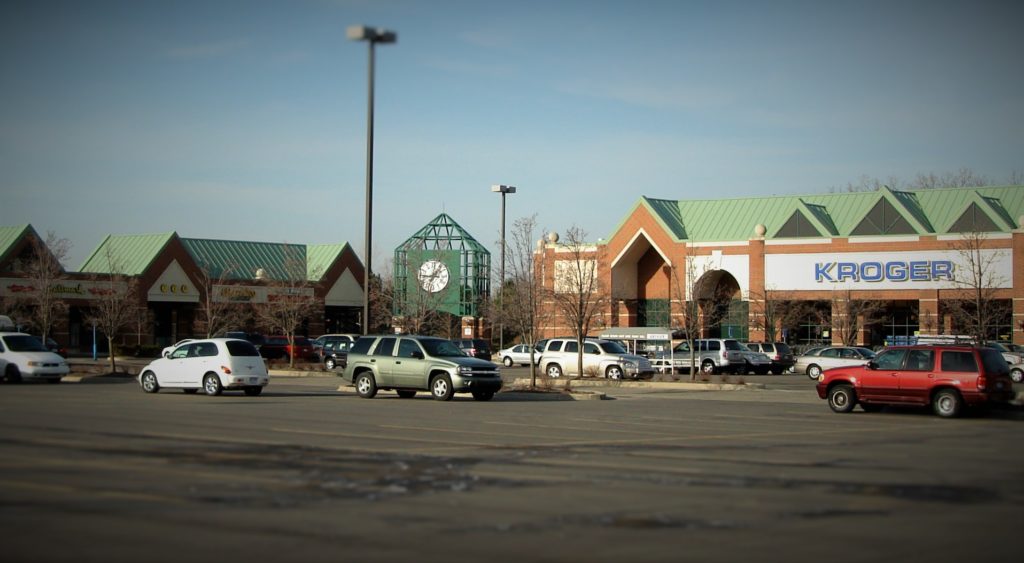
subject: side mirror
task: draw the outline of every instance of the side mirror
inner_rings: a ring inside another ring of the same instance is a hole
[[[873,360],[866,362],[865,366],[866,368],[872,370],[876,370],[878,366],[877,365],[874,360]]]
[[[171,352],[165,352],[162,354],[164,358],[169,358],[171,354]]]
[[[412,351],[410,357],[416,359],[424,359],[424,355],[423,352],[416,350],[418,351]]]

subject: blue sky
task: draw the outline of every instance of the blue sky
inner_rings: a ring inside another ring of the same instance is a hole
[[[917,173],[942,173],[966,167],[999,181],[1024,170],[1024,81],[1019,54],[1024,53],[1024,3],[1003,1],[925,2],[454,1],[450,0],[134,1],[5,0],[0,15],[0,225],[30,224],[73,241],[69,266],[76,269],[105,235],[176,231],[186,237],[307,243],[349,242],[363,254],[367,46],[346,40],[345,27],[359,23],[396,29],[399,43],[377,49],[375,169],[374,265],[389,260],[394,248],[440,212],[447,212],[496,254],[501,201],[490,184],[515,184],[520,192],[507,198],[507,220],[537,213],[540,227],[561,232],[576,223],[595,239],[608,236],[641,195],[680,199],[818,193],[867,177],[912,179]]]

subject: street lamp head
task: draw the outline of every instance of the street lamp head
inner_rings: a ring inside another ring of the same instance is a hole
[[[491,191],[497,193],[509,194],[516,193],[516,186],[498,185],[491,185]]]
[[[396,32],[380,28],[373,28],[368,26],[356,25],[347,28],[346,33],[348,39],[358,41],[369,41],[373,43],[394,43],[398,40]]]

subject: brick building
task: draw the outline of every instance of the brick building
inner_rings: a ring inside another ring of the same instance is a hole
[[[883,187],[880,191],[735,199],[693,200],[639,199],[608,239],[588,246],[586,258],[595,262],[605,303],[593,328],[660,326],[681,328],[682,304],[696,298],[701,304],[701,336],[758,341],[766,337],[765,310],[778,304],[803,307],[801,319],[768,319],[778,338],[796,345],[838,341],[846,303],[862,301],[874,303],[871,317],[854,324],[858,344],[877,345],[920,334],[957,334],[963,329],[950,311],[954,300],[965,297],[966,247],[975,243],[986,274],[983,284],[996,305],[989,338],[1024,343],[1024,186],[899,191]],[[547,288],[557,290],[558,263],[573,255],[551,238],[539,245]],[[558,315],[544,330],[548,336],[572,332]]]
[[[205,328],[199,310],[209,290],[213,300],[242,308],[264,303],[282,291],[272,282],[286,277],[285,264],[296,263],[303,277],[301,291],[309,293],[323,307],[307,319],[300,331],[305,334],[359,331],[361,321],[363,265],[349,244],[305,245],[184,238],[173,232],[147,235],[110,235],[101,242],[77,271],[64,272],[61,279],[49,288],[68,305],[66,313],[56,320],[51,336],[71,350],[86,350],[92,346],[92,330],[87,320],[94,296],[111,274],[122,274],[137,282],[138,305],[141,319],[136,328],[123,331],[120,342],[165,346],[183,338],[205,335]],[[25,303],[21,298],[39,289],[25,272],[39,245],[40,237],[30,224],[12,227],[0,227],[0,309],[5,313]],[[261,330],[257,323],[251,321],[248,326],[232,327],[239,329]]]

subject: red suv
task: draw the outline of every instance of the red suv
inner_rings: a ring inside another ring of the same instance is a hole
[[[859,403],[866,412],[878,411],[884,405],[930,405],[939,417],[954,417],[959,415],[964,407],[1010,400],[1013,394],[1008,365],[999,352],[995,349],[966,346],[921,346],[887,348],[864,366],[841,367],[828,370],[819,376],[816,387],[819,397],[827,400],[831,410],[840,413],[849,412]]]

